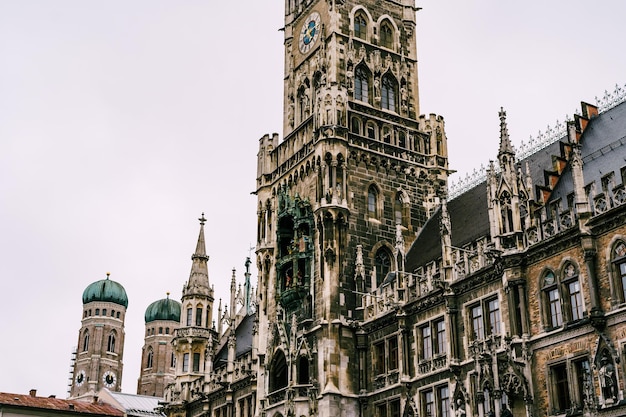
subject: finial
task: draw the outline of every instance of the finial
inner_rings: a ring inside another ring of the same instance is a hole
[[[168,300],[169,298],[170,292],[168,292],[170,291],[166,292],[166,296]]]
[[[106,278],[108,281],[110,274],[110,272],[107,272],[106,274]]]
[[[197,219],[199,220],[201,225],[203,226],[205,224],[206,220],[206,218],[204,216],[204,212],[202,212],[201,218]]]

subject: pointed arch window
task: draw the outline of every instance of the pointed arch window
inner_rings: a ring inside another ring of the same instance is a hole
[[[368,198],[367,202],[368,212],[369,217],[374,219],[378,218],[378,191],[375,186],[371,185],[368,190]]]
[[[509,233],[514,231],[513,220],[513,214],[511,206],[511,196],[508,191],[504,191],[500,196],[501,224],[501,233]]]
[[[283,352],[279,350],[276,353],[272,361],[270,378],[269,385],[270,383],[269,391],[272,392],[283,388],[287,386],[288,382],[287,364],[285,356]]]
[[[614,303],[622,304],[626,302],[626,243],[620,240],[613,246],[612,255],[613,283],[613,295]]]
[[[191,307],[188,307],[186,311],[186,326],[191,326],[192,324],[192,317],[193,311]]]
[[[391,270],[391,255],[389,251],[385,248],[380,248],[377,252],[375,256],[374,260],[376,275],[376,286],[379,287],[387,275]]]
[[[394,39],[393,41],[394,34],[394,29],[390,22],[386,20],[381,24],[380,29],[380,46],[390,49],[394,49],[393,48]]]
[[[389,74],[385,74],[382,78],[381,97],[381,108],[396,112],[395,111],[396,107],[396,99],[397,83],[393,77]]]
[[[394,204],[394,212],[395,224],[399,224],[402,225],[404,224],[403,219],[404,219],[403,212],[404,211],[403,206],[404,205],[403,196],[401,192],[398,192],[395,199]]]
[[[202,305],[198,305],[196,308],[196,314],[195,321],[195,325],[198,327],[202,326],[202,319],[203,309]]]
[[[356,67],[355,75],[354,96],[355,100],[358,100],[364,102],[369,103],[370,97],[370,81],[369,83],[370,76],[369,72],[362,66]]]
[[[548,329],[560,327],[566,322],[571,322],[583,319],[585,315],[585,310],[581,285],[578,274],[578,270],[574,264],[567,262],[564,267],[561,276],[557,276],[553,271],[549,270],[545,272],[542,278],[542,301],[544,326]]]
[[[82,346],[82,350],[83,352],[87,352],[89,347],[89,332],[87,331],[85,331],[83,337]]]
[[[355,15],[354,20],[354,36],[361,39],[367,40],[367,19],[364,13],[360,12]]]
[[[107,344],[107,352],[115,353],[116,336],[114,332],[113,332],[109,334]]]
[[[153,350],[151,349],[150,348],[147,355],[146,364],[146,368],[152,368],[153,366]]]

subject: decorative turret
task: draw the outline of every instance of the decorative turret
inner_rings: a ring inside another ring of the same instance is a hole
[[[174,353],[176,361],[176,380],[166,397],[173,399],[173,406],[189,400],[194,387],[193,383],[201,376],[207,374],[211,368],[210,364],[213,359],[213,346],[216,339],[215,331],[211,329],[212,324],[213,290],[209,285],[208,262],[209,258],[206,253],[204,226],[206,219],[203,213],[200,219],[200,230],[195,251],[191,258],[192,264],[190,275],[187,282],[184,286],[181,302],[181,310],[180,327],[175,331],[173,341]]]

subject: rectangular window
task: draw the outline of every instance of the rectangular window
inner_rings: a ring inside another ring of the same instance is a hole
[[[389,417],[400,417],[400,400],[394,400],[389,403]]]
[[[482,306],[478,305],[471,308],[472,329],[473,333],[473,339],[477,339],[481,340],[485,338],[483,323]]]
[[[397,370],[399,366],[398,338],[393,336],[388,342],[389,354],[389,370]]]
[[[427,416],[435,417],[434,412],[434,395],[432,390],[427,390],[422,393],[422,409],[423,411],[422,415]]]
[[[435,345],[437,350],[435,354],[441,355],[447,353],[447,337],[445,323],[443,319],[435,322],[436,338],[436,343]]]
[[[202,327],[202,308],[196,308],[196,326],[200,327],[201,325]]]
[[[572,320],[575,321],[579,320],[583,318],[584,307],[580,287],[579,280],[568,283],[572,315]]]
[[[481,301],[481,302],[470,307],[470,315],[472,336],[474,340],[483,340],[488,336],[502,333],[502,325],[498,297]]]
[[[430,324],[421,328],[422,354],[422,359],[427,360],[432,359],[432,342]]]
[[[200,370],[200,353],[194,353],[193,356],[193,372],[199,372]]]
[[[438,417],[449,417],[450,403],[449,393],[448,390],[448,386],[444,386],[437,389],[438,396]]]
[[[376,408],[376,417],[387,417],[387,404],[385,403],[383,404],[378,404]]]
[[[590,379],[591,377],[590,364],[587,358],[583,358],[575,361],[573,368],[575,374],[574,376],[576,387],[575,391],[577,398],[575,398],[576,403],[582,405],[585,397],[585,391],[584,393],[586,383],[591,383]]]
[[[187,310],[186,322],[186,326],[191,326],[192,324],[192,310],[193,309],[189,308]]]
[[[560,298],[559,296],[558,289],[554,288],[554,289],[548,291],[548,296],[550,311],[550,318],[552,327],[558,327],[562,325],[563,321]]]
[[[495,299],[489,300],[487,304],[488,306],[489,316],[490,334],[500,334],[500,318],[499,301],[496,297]]]
[[[623,262],[619,264],[619,266],[620,274],[621,278],[623,298],[622,302],[626,302],[626,262]]]
[[[568,383],[566,362],[558,365],[553,366],[550,371],[551,375],[551,384],[553,391],[553,401],[552,408],[558,412],[563,412],[571,407],[570,400],[570,395]]]
[[[188,372],[189,370],[189,353],[184,353],[183,358],[182,371],[184,372]]]

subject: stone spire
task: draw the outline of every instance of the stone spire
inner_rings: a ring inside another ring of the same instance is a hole
[[[209,284],[208,265],[207,265],[209,258],[206,253],[206,249],[204,233],[204,226],[206,219],[203,212],[200,220],[200,231],[195,251],[191,258],[192,260],[192,266],[189,279],[183,291],[183,298],[198,295],[212,296],[212,290]]]
[[[515,152],[511,143],[509,136],[507,124],[506,119],[506,111],[501,107],[499,112],[500,124],[500,140],[499,155],[508,154],[514,154]]]

